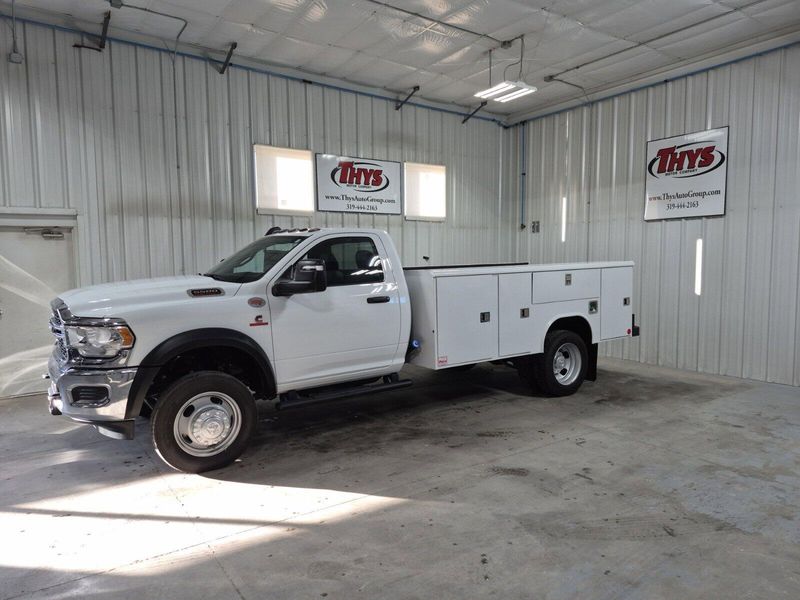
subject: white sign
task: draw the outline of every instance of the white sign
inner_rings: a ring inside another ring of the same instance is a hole
[[[316,154],[317,208],[321,211],[331,211],[402,215],[402,205],[400,162],[347,157],[325,154]]]
[[[714,129],[647,142],[645,200],[645,221],[651,220],[721,215],[725,213],[728,144],[728,127]]]

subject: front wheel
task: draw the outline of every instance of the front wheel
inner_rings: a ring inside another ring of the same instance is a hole
[[[544,352],[533,356],[529,366],[532,383],[542,392],[550,396],[566,396],[575,393],[584,381],[589,361],[587,346],[582,337],[572,331],[564,330],[557,330],[548,333],[545,339]]]
[[[198,473],[221,468],[233,462],[244,452],[255,429],[257,418],[257,411],[253,395],[247,387],[237,379],[225,373],[213,371],[201,371],[184,376],[172,383],[161,396],[154,409],[151,421],[152,437],[155,449],[164,462],[177,470],[192,473]]]

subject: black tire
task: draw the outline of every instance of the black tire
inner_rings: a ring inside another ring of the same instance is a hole
[[[539,391],[548,396],[560,397],[574,394],[580,387],[585,379],[589,361],[587,346],[582,337],[574,332],[566,330],[558,330],[548,333],[545,339],[544,352],[530,357],[526,379],[531,383],[534,390]],[[561,350],[563,367],[559,375],[556,374],[556,353]]]
[[[153,409],[148,405],[146,399],[142,405],[139,416],[149,420],[153,413]]]
[[[221,468],[232,463],[244,452],[255,430],[257,421],[257,409],[252,393],[242,382],[230,375],[216,371],[199,371],[182,377],[171,384],[161,395],[153,411],[151,422],[152,439],[156,451],[163,461],[174,469],[189,473],[199,473]],[[227,426],[228,434],[217,442],[213,441],[214,432],[220,429],[224,432]],[[186,432],[179,440],[177,430]]]

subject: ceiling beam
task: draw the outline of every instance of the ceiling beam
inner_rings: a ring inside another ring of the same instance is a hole
[[[729,47],[724,50],[711,53],[643,75],[639,75],[614,84],[587,89],[585,94],[576,94],[567,99],[556,101],[530,109],[515,112],[507,117],[506,125],[514,125],[583,106],[591,105],[620,95],[662,84],[677,79],[705,72],[784,48],[800,44],[800,31],[793,24],[779,30],[767,33],[742,43],[733,48]]]

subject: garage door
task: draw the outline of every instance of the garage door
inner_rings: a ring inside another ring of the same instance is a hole
[[[60,293],[75,286],[73,249],[71,230],[60,228],[36,228],[4,227],[0,225],[0,322],[0,398],[46,391],[47,386],[41,375],[45,372],[47,360],[52,348],[53,340],[48,327],[48,322],[51,312],[49,302]]]

